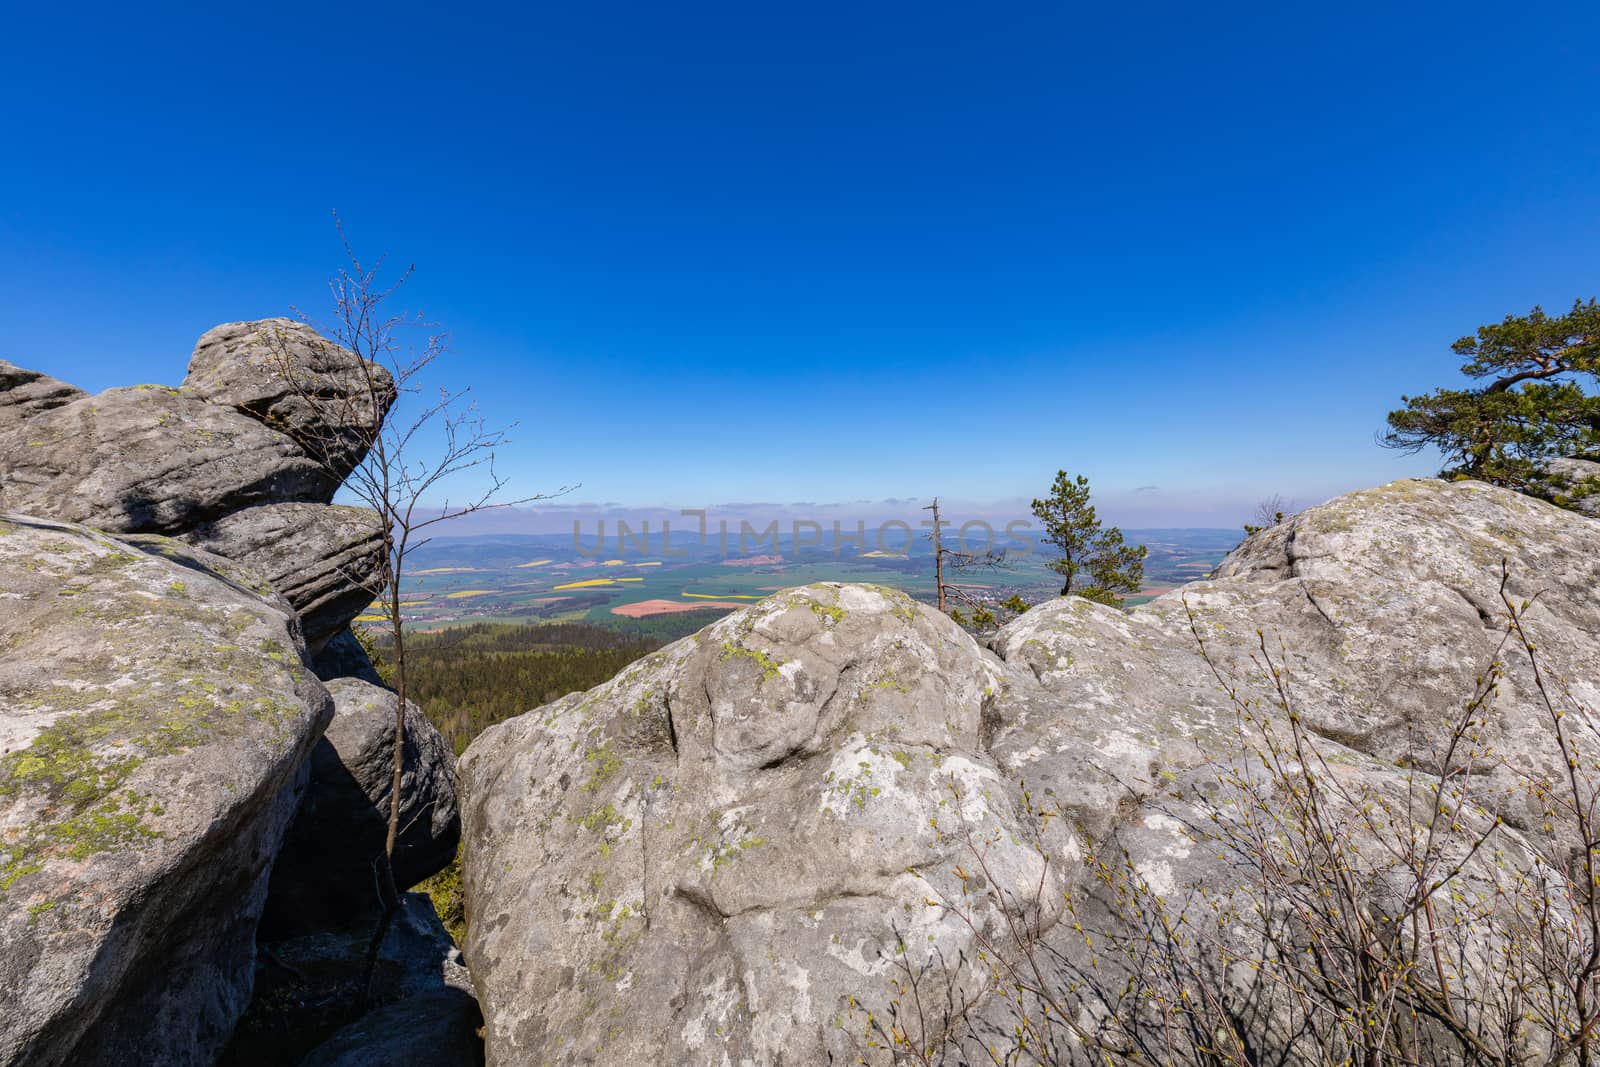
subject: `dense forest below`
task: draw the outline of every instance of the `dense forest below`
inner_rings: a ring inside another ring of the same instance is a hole
[[[586,623],[559,623],[528,625],[482,623],[436,631],[407,633],[408,695],[460,754],[479,733],[495,724],[555,700],[568,693],[584,691],[607,680],[629,664],[669,642],[703,628],[726,612],[700,611],[634,621],[625,630]],[[390,641],[374,634],[371,643],[379,662]]]

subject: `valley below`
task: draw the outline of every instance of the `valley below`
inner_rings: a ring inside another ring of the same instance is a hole
[[[904,531],[867,531],[866,544],[890,543],[891,551],[845,543],[795,548],[792,536],[782,537],[774,553],[771,538],[749,554],[739,554],[736,537],[725,548],[716,541],[672,545],[670,557],[659,552],[659,541],[649,541],[650,554],[635,551],[633,543],[610,538],[598,549],[593,533],[440,537],[416,552],[403,584],[402,611],[409,626],[423,630],[484,622],[507,623],[584,622],[635,632],[674,637],[694,632],[713,619],[782,590],[820,582],[848,582],[884,585],[927,603],[935,602],[933,547],[920,535],[905,547]],[[1236,529],[1195,528],[1126,530],[1129,542],[1148,546],[1144,588],[1127,602],[1136,606],[1178,585],[1206,576],[1243,537]],[[1009,552],[1000,564],[946,577],[986,600],[1003,601],[1014,595],[1033,605],[1058,595],[1062,579],[1046,566],[1051,557],[1039,549]],[[375,607],[356,621],[369,626],[382,618]]]

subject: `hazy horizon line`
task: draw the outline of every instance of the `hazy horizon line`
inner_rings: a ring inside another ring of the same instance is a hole
[[[727,525],[736,532],[741,523],[765,527],[776,520],[786,533],[794,523],[815,523],[828,533],[835,521],[848,530],[863,522],[869,527],[897,521],[919,530],[931,521],[928,507],[934,498],[906,496],[826,502],[727,501],[696,506],[642,505],[559,497],[485,510],[447,523],[440,536],[572,533],[575,523],[587,534],[601,521],[611,530],[621,521],[637,532],[646,522],[656,531],[666,522],[675,531]],[[1264,496],[1236,490],[1166,490],[1152,484],[1129,491],[1098,494],[1092,500],[1103,523],[1133,530],[1167,529],[1234,530],[1253,517]],[[1001,523],[1033,519],[1030,500],[1018,497],[982,501],[940,497],[941,518],[956,525],[965,522]],[[1358,486],[1322,489],[1283,500],[1288,511],[1299,511]]]

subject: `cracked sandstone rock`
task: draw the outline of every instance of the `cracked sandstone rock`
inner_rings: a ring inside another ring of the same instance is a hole
[[[227,561],[163,538],[121,541],[79,526],[5,514],[0,523],[0,1063],[39,1065],[120,1062],[163,1065],[211,1063],[250,996],[254,928],[266,893],[267,871],[298,800],[306,757],[332,712],[328,694],[303,662],[297,626],[286,604],[249,588],[249,576]]]
[[[471,958],[493,1063],[748,1064],[811,1063],[854,1053],[849,997],[886,1019],[896,955],[918,965],[972,950],[971,929],[929,899],[956,899],[958,865],[973,866],[959,830],[972,829],[1014,914],[1025,913],[1064,970],[1083,964],[1083,937],[1058,919],[1065,892],[1087,922],[1105,915],[1102,885],[1082,864],[1084,839],[1106,846],[1168,894],[1239,889],[1184,833],[1182,800],[1242,758],[1233,712],[1199,646],[1248,699],[1266,692],[1251,658],[1261,640],[1288,656],[1298,709],[1333,761],[1376,790],[1404,790],[1412,760],[1428,760],[1443,722],[1464,703],[1498,643],[1499,591],[1532,603],[1525,618],[1550,672],[1591,708],[1600,708],[1600,524],[1542,502],[1480,484],[1411,480],[1340,497],[1249,539],[1208,579],[1124,613],[1070,597],[1042,604],[1002,629],[986,652],[946,620],[892,592],[828,584],[780,593],[642,661],[614,680],[486,731],[461,759]],[[1485,740],[1524,771],[1551,767],[1551,748],[1527,667],[1513,661],[1485,723]],[[1015,1004],[958,968],[957,994],[975,997],[975,1034],[1005,1051]],[[1023,785],[1034,808],[1059,811],[1046,839],[1031,839]],[[1536,812],[1510,810],[1507,833],[1536,841]],[[976,927],[990,931],[1004,918],[982,892]]]
[[[204,333],[196,344],[181,390],[216,405],[225,405],[290,437],[311,454],[327,462],[338,480],[343,480],[365,456],[374,425],[379,424],[397,396],[391,373],[380,365],[360,360],[354,353],[321,336],[310,325],[284,318],[222,324]]]
[[[469,933],[467,952],[485,1011],[488,1059],[497,1063],[818,1063],[847,1050],[833,1024],[850,998],[881,994],[899,941],[920,958],[974,951],[973,930],[925,906],[929,895],[960,893],[950,866],[960,855],[959,828],[990,839],[989,870],[1018,893],[1042,879],[1058,899],[1060,886],[1025,840],[1021,798],[980,752],[985,710],[1002,672],[957,626],[901,592],[829,583],[782,593],[648,657],[611,682],[486,731],[461,759]],[[984,906],[974,920],[993,934],[1004,917]],[[1050,837],[1051,850],[1070,855],[1076,845],[1065,831]]]
[[[284,594],[301,614],[313,653],[342,629],[370,602],[371,577],[382,567],[381,523],[370,510],[328,506],[341,481],[362,457],[373,411],[386,412],[394,396],[389,374],[288,319],[218,325],[197,343],[183,388],[139,384],[91,396],[51,378],[0,361],[0,509],[89,525],[115,533],[175,535],[246,565]],[[285,374],[301,378],[300,388],[290,387]],[[316,405],[306,402],[304,389],[319,397]]]

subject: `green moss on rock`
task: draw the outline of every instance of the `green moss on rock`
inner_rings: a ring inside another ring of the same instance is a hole
[[[810,610],[820,618],[835,624],[842,622],[846,616],[845,609],[836,605],[826,605],[812,599],[809,603]]]
[[[723,641],[721,660],[726,661],[738,658],[749,659],[761,668],[761,684],[781,674],[781,664],[774,660],[765,652],[736,645],[731,641]]]

